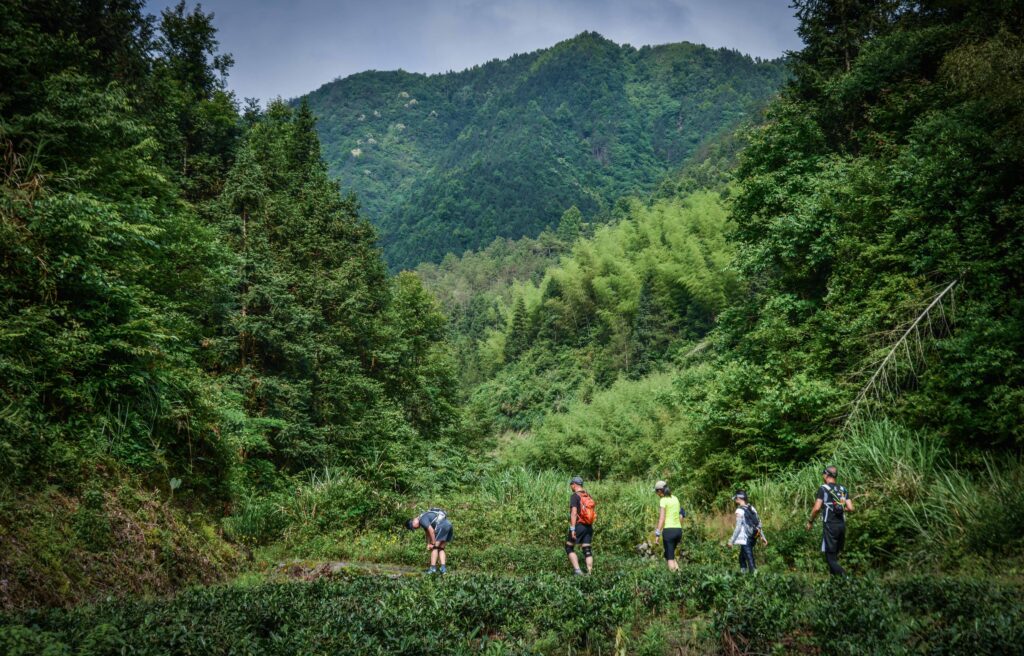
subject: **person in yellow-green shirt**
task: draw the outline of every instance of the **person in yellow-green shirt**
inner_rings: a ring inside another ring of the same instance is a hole
[[[659,519],[654,533],[656,544],[660,539],[664,548],[664,557],[670,571],[678,571],[678,565],[676,561],[676,550],[681,540],[682,533],[681,520],[682,513],[679,500],[672,494],[666,481],[657,481],[654,490],[659,498]]]

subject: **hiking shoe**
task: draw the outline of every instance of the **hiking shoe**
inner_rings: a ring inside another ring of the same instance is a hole
[[[446,566],[442,565],[439,570],[439,571],[441,574],[445,574],[447,571]]]
[[[433,574],[437,573],[437,571],[436,567],[430,567],[426,572],[426,574]]]
[[[577,569],[575,570],[574,571],[574,576],[583,576],[583,574],[582,570],[578,569]]]

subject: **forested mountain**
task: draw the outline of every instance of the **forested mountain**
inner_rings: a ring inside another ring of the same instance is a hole
[[[0,3],[0,487],[0,653],[552,653],[1002,653],[1023,642],[1024,430],[1024,9],[1019,2],[794,0],[805,48],[790,59],[790,77],[757,120],[727,131],[781,81],[780,67],[690,45],[632,50],[588,34],[551,49],[448,76],[366,73],[328,86],[306,103],[239,106],[224,82],[232,60],[219,50],[211,15],[179,4],[149,18],[138,0]],[[363,92],[340,94],[360,126],[378,119],[390,128],[346,147],[351,160],[376,165],[367,176],[365,209],[392,201],[404,208],[387,239],[398,265],[453,248],[478,247],[390,276],[371,223],[322,158],[316,118],[328,94],[361,83]],[[827,461],[855,497],[842,558],[852,575],[825,579],[820,533],[804,530]],[[565,559],[566,482],[580,474],[599,505],[595,576],[573,576]],[[723,554],[739,486],[756,502],[771,543],[758,546],[758,576],[729,573]],[[657,524],[657,479],[667,480],[688,510],[677,574],[636,552]],[[456,527],[443,582],[413,575],[437,548],[401,527],[431,506],[445,509]],[[478,201],[482,210],[457,239],[450,219]],[[821,613],[817,599],[856,599],[840,613]],[[450,140],[452,149],[425,159],[419,149]],[[484,216],[523,228],[513,240]],[[559,192],[547,207],[531,190]]]
[[[605,215],[618,197],[648,190],[709,140],[749,117],[777,91],[786,74],[781,61],[759,62],[737,52],[684,43],[636,49],[617,45],[595,33],[584,33],[551,48],[481,65],[464,71],[429,76],[402,72],[365,72],[330,83],[304,97],[319,120],[319,131],[331,174],[358,195],[366,216],[378,227],[386,258],[392,267],[405,268],[489,244],[496,237],[536,236],[546,227],[554,227],[564,210],[574,205],[586,216]]]
[[[56,591],[32,563],[37,551],[57,550],[49,576],[67,579],[65,598],[85,594],[111,561],[90,553],[133,548],[119,533],[143,530],[134,522],[156,522],[167,537],[124,557],[146,571],[147,590],[204,577],[213,556],[185,549],[196,540],[159,501],[175,497],[217,521],[233,508],[244,516],[244,499],[290,486],[291,476],[326,467],[369,468],[383,493],[403,488],[418,469],[403,464],[414,445],[437,444],[451,437],[458,422],[453,373],[442,344],[446,321],[414,275],[388,276],[371,227],[326,172],[311,112],[278,102],[241,111],[223,83],[231,58],[219,53],[210,15],[178,4],[156,18],[143,15],[140,3],[114,3],[98,16],[92,3],[13,2],[2,6],[0,126],[0,502],[6,503],[0,534],[0,608],[11,598],[45,600]],[[79,508],[71,520],[50,508]],[[110,586],[137,585],[112,574]],[[164,553],[164,566],[144,565]]]
[[[766,123],[752,130],[734,176],[710,161],[663,185],[662,196],[634,205],[622,221],[576,243],[557,265],[503,290],[498,302],[464,304],[475,317],[497,315],[478,335],[471,354],[491,379],[473,388],[468,414],[481,435],[510,430],[531,432],[511,449],[520,461],[601,475],[625,476],[684,468],[690,482],[707,491],[754,472],[772,473],[834,449],[866,417],[885,416],[970,461],[1022,448],[1022,400],[1021,218],[1024,135],[1021,131],[1020,7],[966,5],[953,13],[924,3],[904,12],[879,2],[841,10],[829,3],[799,2],[806,49],[794,57],[795,78],[769,110]],[[476,253],[451,271],[476,268]],[[715,180],[719,193],[690,191]],[[489,282],[481,296],[495,298]]]

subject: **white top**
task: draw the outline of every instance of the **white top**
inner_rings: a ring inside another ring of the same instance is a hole
[[[744,510],[738,506],[735,512],[736,523],[734,531],[729,541],[729,544],[746,545],[748,540],[749,528],[745,520],[745,515]]]

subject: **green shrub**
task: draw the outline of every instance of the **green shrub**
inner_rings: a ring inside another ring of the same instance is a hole
[[[0,653],[100,654],[126,651],[133,654],[293,654],[638,653],[664,653],[666,647],[723,652],[735,647],[747,653],[787,653],[826,650],[832,653],[1000,653],[1024,640],[1024,597],[1019,583],[971,581],[949,577],[867,578],[838,581],[784,574],[747,577],[694,566],[675,576],[657,567],[639,565],[580,579],[546,573],[526,577],[491,574],[453,574],[443,578],[362,576],[345,573],[330,581],[193,589],[170,599],[117,601],[67,610],[0,616]]]

